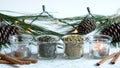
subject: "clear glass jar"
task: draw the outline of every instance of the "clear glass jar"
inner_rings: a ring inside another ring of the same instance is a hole
[[[11,51],[11,56],[16,57],[22,57],[27,58],[31,56],[31,52],[30,45],[32,41],[33,37],[30,35],[21,34],[19,35],[14,35],[9,37],[10,42],[11,46],[12,51],[11,49],[12,53]]]
[[[89,53],[91,57],[96,59],[103,58],[109,55],[109,47],[112,40],[112,37],[105,35],[93,35],[91,36],[90,36],[87,38],[89,43]]]
[[[57,50],[60,49],[64,50],[64,45],[60,43],[59,44],[60,38],[58,36],[52,35],[41,35],[36,37],[38,46],[38,58],[41,59],[52,59],[56,58],[58,54]],[[57,45],[60,44],[61,48]]]
[[[64,40],[65,46],[65,57],[69,59],[78,59],[83,56],[83,46],[84,38],[82,36],[78,35],[66,35],[62,37],[63,42]]]

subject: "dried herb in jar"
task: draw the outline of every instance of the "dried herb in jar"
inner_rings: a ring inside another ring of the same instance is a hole
[[[65,55],[69,58],[78,58],[82,56],[83,54],[83,38],[79,35],[68,35],[63,37],[63,41],[65,42]]]
[[[54,36],[49,36],[45,35],[47,36],[40,36],[38,39],[39,45],[38,49],[39,47],[38,52],[40,56],[41,57],[50,58],[53,57],[51,58],[56,57],[55,50],[56,52],[56,44],[57,46],[56,38],[52,37]]]

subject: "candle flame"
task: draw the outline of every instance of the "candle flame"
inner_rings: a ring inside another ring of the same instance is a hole
[[[99,47],[100,50],[104,49],[104,48],[103,44],[100,44]]]
[[[96,51],[101,50],[105,50],[107,48],[105,48],[103,43],[97,43],[93,48],[93,50],[98,50]]]

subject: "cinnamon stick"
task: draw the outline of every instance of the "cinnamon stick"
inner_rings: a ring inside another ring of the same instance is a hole
[[[103,59],[97,63],[96,62],[96,66],[99,66],[104,63],[104,62],[108,60],[116,55],[116,53],[112,53],[111,55],[107,56]]]
[[[8,61],[4,60],[0,60],[0,64],[12,64]]]
[[[14,64],[16,63],[12,63],[8,61],[4,60],[0,60],[0,64]],[[30,61],[25,61],[22,63],[26,64],[30,64],[32,62]]]
[[[39,61],[37,59],[31,58],[17,58],[18,60],[25,61],[30,61],[32,63],[37,63]]]
[[[15,58],[13,58],[11,57],[0,53],[1,60],[2,59],[8,61],[14,64],[24,64],[24,62]]]
[[[30,61],[23,61],[23,64],[30,64],[32,62]]]
[[[114,57],[110,63],[113,64],[115,64],[120,56],[120,52],[118,52]]]

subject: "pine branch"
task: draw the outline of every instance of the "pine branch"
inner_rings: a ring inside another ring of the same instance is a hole
[[[57,35],[62,36],[63,34],[58,33],[44,28],[39,26],[28,24],[22,21],[21,21],[15,17],[10,16],[6,15],[0,13],[0,15],[2,15],[5,20],[8,21],[12,24],[14,24],[21,27],[21,28],[25,30],[30,27],[35,31],[40,31],[44,33],[45,31],[45,33]],[[16,22],[17,20],[17,24]]]
[[[20,29],[20,33],[24,34],[28,34],[36,36],[43,34],[48,34],[60,36],[63,36],[63,34],[58,33],[44,28],[39,26],[28,24],[24,22],[19,20],[18,18],[11,16],[0,13],[0,16],[11,25],[15,25],[19,27]],[[2,47],[4,46],[5,48],[8,43],[0,43],[0,49],[4,48]],[[34,32],[30,31],[32,33],[26,33],[25,31],[29,29],[27,28],[31,28]]]
[[[62,36],[64,35],[50,30],[48,29],[46,29],[42,27],[35,25],[31,24],[33,25],[23,22],[25,21],[20,21],[20,19],[19,21],[20,17],[15,17],[7,15],[0,13],[0,17],[1,15],[3,19],[4,18],[8,23],[9,21],[9,24],[12,24],[18,26],[22,29],[21,33],[30,34],[25,32],[27,30],[31,32],[31,34],[37,36],[37,35],[46,34],[51,34],[61,36]],[[94,18],[96,22],[101,22],[97,25],[96,32],[97,33],[98,33],[104,28],[110,25],[119,20],[120,20],[119,18],[115,19],[117,18],[111,18],[114,16],[110,16],[96,15],[92,15],[90,11],[91,10],[87,10],[90,12],[88,12],[91,16],[95,16],[92,18]],[[86,14],[85,16],[73,17],[69,18],[57,19],[55,20],[59,20],[64,23],[65,23],[65,25],[61,25],[63,26],[60,28],[68,26],[72,26],[74,28],[75,27],[76,28],[81,20],[86,16],[87,16]],[[31,19],[33,19],[37,16],[24,16],[22,17],[21,15],[21,18],[25,19],[27,17]],[[78,21],[72,24],[70,24],[65,20],[74,21],[79,20],[79,23]],[[111,43],[115,46],[119,45],[120,47],[119,43],[120,45],[120,42],[115,42],[117,43]],[[44,17],[40,16],[40,19],[38,18],[36,19],[40,20],[41,20],[41,18],[44,18],[43,19],[47,17]],[[32,30],[27,29],[29,28]],[[1,49],[2,46],[0,46]],[[2,45],[4,44],[0,44],[1,45]]]

